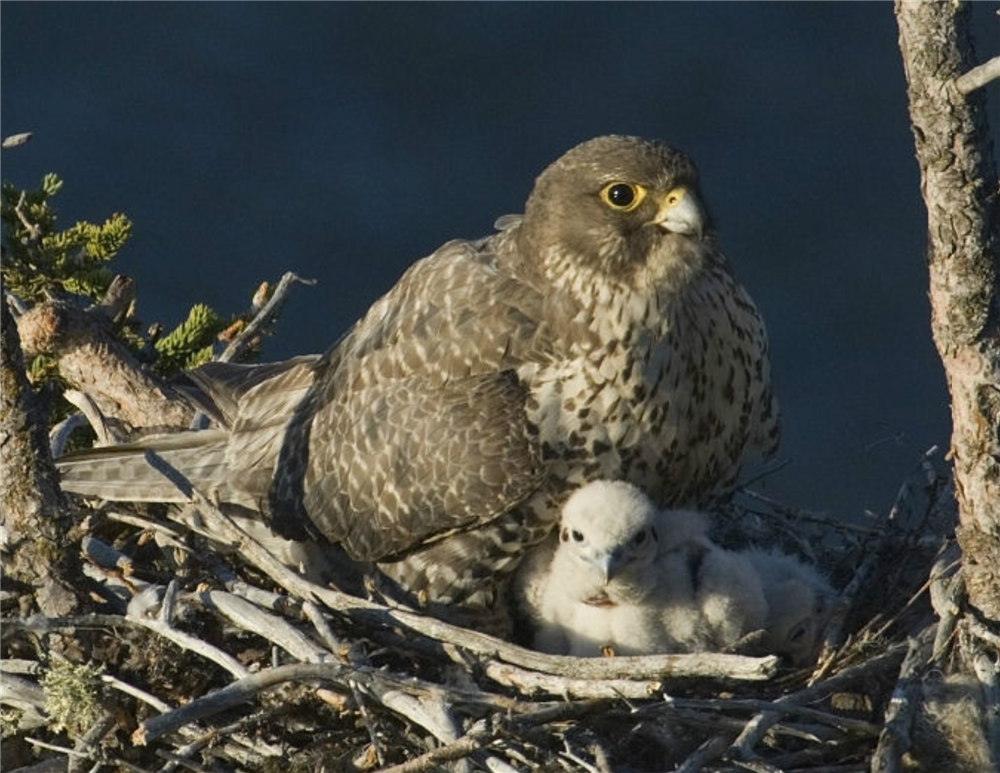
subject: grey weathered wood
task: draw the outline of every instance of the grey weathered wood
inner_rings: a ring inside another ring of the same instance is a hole
[[[131,428],[150,427],[187,427],[194,413],[193,408],[147,368],[116,338],[104,307],[82,310],[65,301],[50,301],[31,308],[16,321],[26,354],[49,354],[56,359],[60,373],[66,380],[88,395],[105,416],[123,421]]]
[[[964,555],[964,574],[970,602],[992,620],[1000,620],[1000,454],[1000,286],[1000,212],[996,166],[989,139],[984,90],[963,94],[956,81],[976,65],[969,32],[970,7],[965,3],[896,2],[895,7],[922,193],[928,212],[928,259],[933,337],[942,361],[951,396],[953,427],[950,454],[953,461],[960,518],[958,536]]]

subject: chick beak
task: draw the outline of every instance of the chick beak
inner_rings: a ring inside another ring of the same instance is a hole
[[[592,563],[603,581],[604,585],[608,585],[614,574],[615,564],[614,558],[610,552],[605,552],[596,556],[592,559]]]
[[[659,209],[651,222],[668,232],[701,238],[703,233],[704,223],[704,214],[695,194],[686,187],[680,186],[669,191],[662,197]]]
[[[603,580],[604,585],[608,585],[620,572],[624,564],[622,557],[617,551],[609,551],[596,556],[593,560],[593,564]]]

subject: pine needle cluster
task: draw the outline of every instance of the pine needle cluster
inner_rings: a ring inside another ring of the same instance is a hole
[[[3,229],[2,243],[3,259],[0,268],[5,293],[13,296],[24,306],[29,307],[56,298],[73,300],[83,305],[99,303],[106,295],[115,275],[110,264],[126,245],[132,233],[133,224],[125,214],[113,213],[102,223],[79,221],[67,228],[59,229],[53,201],[64,183],[55,173],[43,175],[39,187],[33,190],[23,190],[5,181],[0,192],[0,219]],[[249,313],[224,317],[203,303],[195,303],[185,319],[165,335],[160,325],[154,325],[144,332],[132,306],[117,326],[117,334],[129,347],[152,365],[161,376],[169,376],[209,361],[219,340],[234,336],[250,318]],[[36,383],[59,379],[54,364],[46,355],[38,355],[28,365],[29,377]]]

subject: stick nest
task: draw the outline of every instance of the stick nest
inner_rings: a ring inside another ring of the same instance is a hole
[[[744,488],[717,520],[717,540],[731,548],[753,543],[781,548],[822,566],[840,593],[816,667],[796,672],[776,658],[707,653],[637,657],[576,658],[545,655],[425,615],[312,584],[274,558],[196,490],[185,515],[165,506],[80,505],[85,517],[67,540],[83,557],[72,591],[87,601],[87,613],[60,618],[39,595],[60,593],[51,581],[3,588],[1,769],[32,771],[372,771],[376,770],[731,771],[838,773],[872,770],[980,771],[992,769],[990,747],[1000,748],[1000,700],[996,665],[999,637],[965,607],[960,558],[952,536],[956,517],[952,487],[935,453],[929,451],[887,515],[854,522],[797,510]],[[70,354],[104,377],[86,382],[106,390],[121,382],[124,394],[142,387],[128,358],[110,345],[73,347]],[[113,435],[100,399],[77,400],[99,434]],[[146,404],[161,405],[164,392],[152,384]],[[283,296],[279,291],[258,318],[264,321]]]
[[[970,649],[952,645],[974,637],[957,621],[955,551],[943,532],[954,519],[948,483],[928,457],[886,518],[853,525],[790,509],[746,490],[728,510],[719,539],[732,544],[756,541],[796,552],[825,567],[842,593],[819,662],[810,672],[787,669],[776,659],[704,653],[627,658],[550,657],[423,615],[313,585],[275,561],[206,500],[193,501],[213,542],[183,526],[166,507],[91,509],[83,547],[85,582],[93,586],[94,614],[69,618],[18,617],[16,592],[4,595],[4,722],[5,770],[38,762],[27,751],[75,770],[93,770],[95,763],[130,770],[395,770],[517,770],[848,771],[869,769],[873,755],[894,744],[895,694],[914,678]],[[926,592],[931,574],[942,609],[951,618],[938,623]]]

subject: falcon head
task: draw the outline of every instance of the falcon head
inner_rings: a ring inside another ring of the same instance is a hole
[[[523,253],[537,256],[544,273],[555,282],[582,267],[586,279],[610,279],[636,287],[658,285],[701,265],[708,251],[703,247],[708,229],[708,217],[699,199],[696,167],[686,155],[664,143],[628,136],[598,137],[574,147],[541,173],[527,202],[520,236]]]
[[[559,550],[576,570],[573,575],[580,578],[581,597],[589,603],[599,604],[617,596],[614,585],[627,587],[644,581],[643,572],[653,565],[659,538],[656,527],[657,512],[652,502],[637,488],[625,482],[597,480],[575,491],[564,506],[559,534]]]

